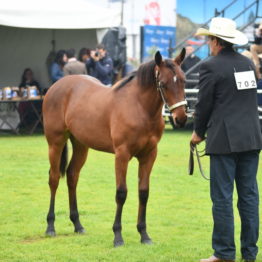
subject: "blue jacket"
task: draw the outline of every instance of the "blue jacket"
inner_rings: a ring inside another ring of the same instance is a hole
[[[106,54],[106,56],[98,61],[94,61],[92,58],[88,59],[86,63],[87,69],[89,74],[94,77],[101,81],[102,83],[106,85],[110,85],[112,84],[113,68],[113,63],[112,59],[108,56]]]
[[[51,66],[50,72],[52,81],[53,83],[55,82],[64,76],[63,68],[62,70],[61,68],[55,61]]]

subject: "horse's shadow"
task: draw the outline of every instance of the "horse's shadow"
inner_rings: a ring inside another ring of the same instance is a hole
[[[21,239],[20,242],[21,243],[26,244],[30,244],[42,241],[49,239],[51,240],[54,239],[54,240],[63,238],[78,237],[86,234],[80,234],[72,232],[67,232],[69,233],[61,233],[58,235],[53,236],[41,235],[28,236]]]

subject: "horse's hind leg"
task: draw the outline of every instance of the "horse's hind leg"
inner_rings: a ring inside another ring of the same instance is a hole
[[[156,148],[149,152],[148,152],[142,156],[138,157],[139,165],[139,207],[138,214],[137,229],[141,236],[141,243],[146,244],[151,244],[152,242],[147,232],[146,227],[146,211],[147,203],[149,195],[149,182],[150,174],[157,154],[157,150]]]
[[[77,140],[72,137],[70,137],[73,147],[73,155],[67,170],[67,181],[69,197],[70,217],[70,218],[73,223],[75,228],[75,232],[80,233],[84,233],[85,231],[79,220],[79,215],[78,211],[77,202],[76,189],[80,172],[80,171],[86,160],[87,154],[87,149],[84,145],[80,144]]]
[[[51,236],[55,236],[55,226],[54,228],[55,215],[54,211],[55,207],[55,197],[57,188],[59,183],[61,168],[61,160],[65,163],[66,156],[67,152],[65,151],[65,147],[66,139],[64,135],[60,135],[62,136],[56,137],[55,142],[53,142],[49,141],[49,160],[50,164],[49,177],[49,184],[51,195],[49,211],[47,216],[47,220],[48,226],[47,225],[46,235]]]
[[[124,205],[127,196],[126,175],[127,169],[129,158],[130,160],[130,154],[123,148],[119,148],[116,150],[115,157],[115,161],[116,183],[116,196],[115,196],[117,207],[114,224],[113,225],[113,231],[115,236],[114,239],[114,246],[116,247],[120,246],[124,244],[121,231],[122,231],[122,225],[121,221],[123,205]]]

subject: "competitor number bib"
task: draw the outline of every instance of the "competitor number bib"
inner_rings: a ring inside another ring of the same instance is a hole
[[[251,89],[257,88],[257,85],[255,76],[254,71],[245,71],[243,72],[235,72],[234,75],[237,87],[238,90],[242,90]]]

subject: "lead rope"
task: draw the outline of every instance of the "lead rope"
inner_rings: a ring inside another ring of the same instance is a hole
[[[201,151],[200,152],[197,148],[197,145],[195,145],[190,142],[190,149],[189,166],[189,175],[193,175],[194,169],[194,150],[197,160],[200,172],[203,178],[207,180],[209,180],[211,179],[207,177],[204,172],[202,166],[200,159],[201,156],[202,158],[205,154],[205,149]]]

